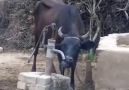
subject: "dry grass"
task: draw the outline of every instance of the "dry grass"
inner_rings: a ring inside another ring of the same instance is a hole
[[[0,2],[0,29],[3,29],[0,32],[0,40],[1,42],[4,41],[4,44],[7,45],[8,48],[14,48],[18,49],[27,48],[31,47],[33,42],[33,38],[32,34],[33,28],[34,27],[33,24],[33,13],[34,3],[37,1],[29,0],[5,0]]]

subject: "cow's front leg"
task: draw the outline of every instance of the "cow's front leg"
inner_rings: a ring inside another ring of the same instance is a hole
[[[75,66],[71,68],[71,83],[70,83],[72,88],[75,89],[75,85],[74,78]]]
[[[62,67],[61,74],[64,75],[65,70],[66,69]]]
[[[60,68],[61,75],[64,75],[65,69],[66,68],[62,67],[61,62],[59,66]]]

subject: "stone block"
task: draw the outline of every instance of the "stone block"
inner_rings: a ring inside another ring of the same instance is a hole
[[[70,86],[70,78],[59,74],[52,74],[52,77],[54,90],[61,90],[59,89],[64,90],[69,90]]]
[[[43,75],[38,77],[37,78],[37,82],[36,83],[40,85],[48,85],[52,84],[52,80],[51,76]]]
[[[17,85],[17,89],[19,89],[26,90],[27,88],[27,84],[25,82],[19,81],[18,81]]]
[[[52,85],[45,85],[47,86],[39,85],[37,83],[35,90],[52,90]]]
[[[36,84],[27,84],[27,90],[35,90],[36,86]]]
[[[65,76],[63,76],[59,74],[52,74],[51,76],[43,75],[45,73],[37,72],[22,72],[24,73],[20,73],[18,79],[19,80],[17,84],[17,90],[71,90],[70,87],[70,78]]]
[[[40,72],[22,72],[24,73],[20,73],[18,79],[18,80],[23,81],[27,83],[36,84],[37,78],[38,77],[42,75],[44,73]]]

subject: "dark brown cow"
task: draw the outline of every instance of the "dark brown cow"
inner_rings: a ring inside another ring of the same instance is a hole
[[[35,44],[37,44],[39,37],[41,33],[41,32],[45,26],[50,24],[52,23],[56,23],[57,27],[59,30],[59,34],[55,37],[56,41],[56,48],[62,51],[67,59],[63,60],[62,59],[60,55],[58,55],[59,61],[59,66],[62,74],[64,75],[64,72],[65,68],[71,68],[71,85],[74,89],[74,72],[76,65],[77,60],[80,49],[83,49],[88,50],[94,47],[94,42],[87,40],[84,41],[85,36],[87,36],[88,35],[80,36],[81,33],[79,33],[84,31],[84,29],[83,24],[80,16],[76,8],[72,5],[70,5],[64,4],[62,0],[44,0],[36,2],[36,6],[34,11],[35,23],[35,28],[34,32],[35,38]],[[36,59],[38,52],[38,50],[39,44],[34,54],[34,60],[32,68],[32,71],[36,71]],[[52,30],[50,28],[46,36],[45,44],[47,43],[47,39],[51,38],[52,34]]]

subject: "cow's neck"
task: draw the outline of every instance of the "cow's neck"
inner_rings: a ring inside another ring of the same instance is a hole
[[[71,30],[68,34],[71,36],[76,37],[80,36],[78,35],[80,34],[76,31],[78,30],[72,30],[74,31]]]
[[[74,24],[76,23],[72,23],[71,27],[71,31],[70,29],[69,34],[74,35],[72,36],[77,36],[78,38],[79,34],[79,33],[77,25]]]
[[[60,3],[60,4],[65,2],[62,1],[64,0],[50,0],[56,2],[56,3]]]

